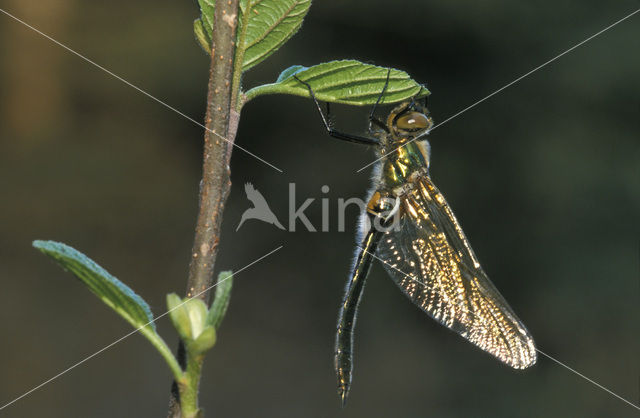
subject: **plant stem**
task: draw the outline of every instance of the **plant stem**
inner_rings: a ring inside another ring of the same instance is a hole
[[[199,210],[187,285],[187,298],[199,293],[212,286],[214,266],[218,249],[223,210],[231,187],[229,164],[238,124],[239,115],[230,105],[232,97],[238,95],[232,91],[236,31],[238,18],[238,0],[217,1],[215,5],[211,55],[210,77],[208,85],[207,106],[205,125],[207,129],[204,137],[203,170],[200,186]],[[170,399],[169,416],[175,418],[181,417],[180,404],[180,391],[178,385],[174,382]],[[178,351],[178,360],[183,368],[186,362],[184,347],[181,342]],[[211,293],[207,291],[198,296],[207,303]],[[197,387],[191,389],[197,395]],[[197,385],[199,378],[192,383]]]
[[[188,418],[201,417],[202,413],[198,406],[198,390],[204,356],[200,355],[193,356],[189,355],[187,362],[187,365],[184,377],[180,384],[180,397],[182,418]]]
[[[237,127],[237,121],[232,121],[230,102],[233,95],[232,88],[234,55],[235,45],[235,33],[237,24],[238,0],[216,2],[211,57],[210,79],[208,87],[206,123],[207,130],[204,137],[203,174],[200,186],[200,202],[187,287],[187,298],[201,292],[212,285],[214,266],[218,248],[223,208],[228,196],[231,184],[229,163]],[[199,296],[207,303],[210,292],[206,292]]]
[[[252,8],[252,1],[247,1],[245,13],[242,14],[242,20],[240,23],[240,31],[237,35],[237,44],[241,46],[237,51],[238,54],[234,64],[234,69],[232,87],[231,109],[239,112],[243,104],[241,101],[238,101],[238,94],[240,91],[240,87],[242,75],[242,70],[244,62],[244,56],[245,50],[244,46],[249,19],[249,13],[246,12]]]

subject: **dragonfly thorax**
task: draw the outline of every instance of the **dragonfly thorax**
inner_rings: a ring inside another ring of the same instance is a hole
[[[424,173],[428,172],[430,160],[430,146],[427,140],[418,140],[406,143],[398,148],[391,148],[382,161],[382,186],[388,189],[395,189],[408,183],[413,181],[416,173]]]

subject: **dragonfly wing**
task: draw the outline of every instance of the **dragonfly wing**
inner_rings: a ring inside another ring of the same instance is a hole
[[[534,365],[537,355],[532,337],[484,272],[450,208],[428,176],[423,176],[415,181],[414,188],[401,197],[403,211],[399,223],[394,229],[387,231],[380,242],[377,253],[389,275],[410,299],[430,316],[513,368],[521,369]]]

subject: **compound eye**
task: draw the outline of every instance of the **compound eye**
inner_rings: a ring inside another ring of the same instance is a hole
[[[430,127],[430,123],[429,119],[425,114],[414,111],[405,113],[396,120],[396,127],[400,130],[411,132],[419,131],[426,129]]]

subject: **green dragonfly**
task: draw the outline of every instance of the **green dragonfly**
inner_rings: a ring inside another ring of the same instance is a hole
[[[371,138],[339,132],[331,127],[309,84],[299,79],[308,89],[329,134],[339,139],[374,146],[378,158],[367,207],[363,214],[360,242],[340,310],[336,336],[335,367],[338,380],[338,392],[344,407],[351,386],[353,361],[354,331],[357,310],[368,273],[374,259],[381,261],[387,272],[408,298],[431,317],[514,369],[523,369],[535,364],[537,356],[533,338],[485,273],[450,207],[429,176],[430,146],[425,137],[434,124],[426,107],[413,100],[401,104],[392,110],[384,122],[376,118],[374,112],[386,90],[386,86],[369,116]]]

